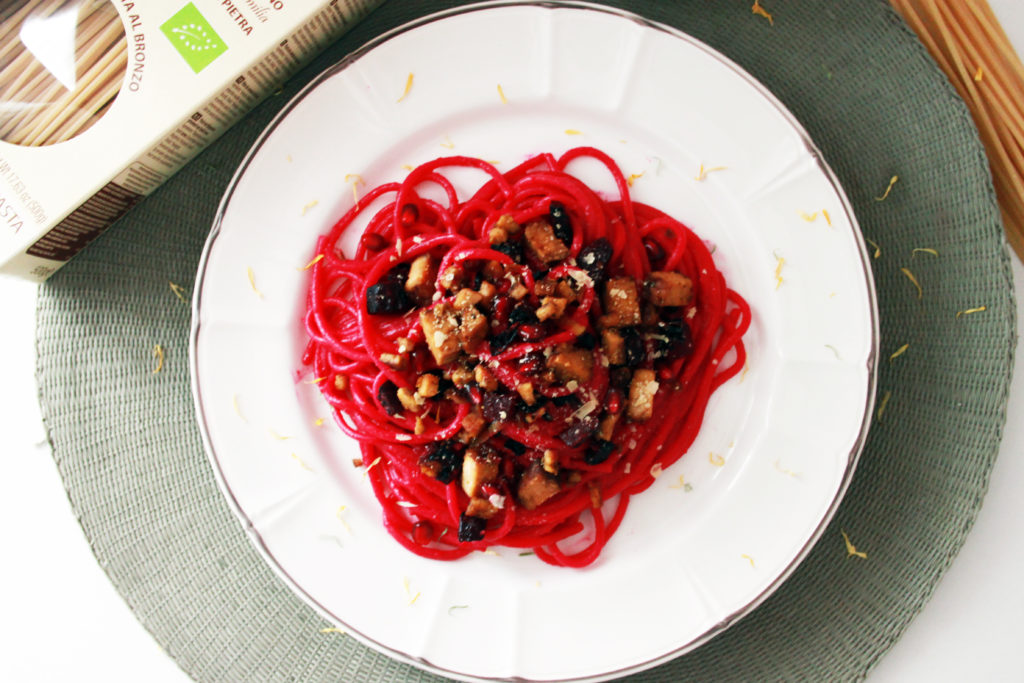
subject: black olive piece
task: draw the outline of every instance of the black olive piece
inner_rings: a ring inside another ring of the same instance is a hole
[[[405,312],[410,306],[402,283],[395,279],[384,279],[367,289],[366,298],[367,313],[373,315]]]
[[[463,512],[460,516],[458,531],[458,538],[459,542],[468,542],[479,541],[483,539],[486,524],[486,520],[481,518],[467,515]]]
[[[523,324],[535,324],[539,322],[534,310],[526,303],[518,303],[512,310],[509,317],[509,322],[516,325]]]
[[[573,239],[573,231],[570,218],[564,206],[558,202],[552,201],[549,205],[549,220],[553,229],[554,236],[563,242],[567,246],[571,246]]]
[[[643,244],[648,260],[652,264],[659,264],[664,260],[666,255],[664,249],[657,242],[650,240],[644,240]]]
[[[473,282],[473,289],[477,291],[479,290],[484,280],[484,275],[482,270],[477,270]]]
[[[559,434],[559,438],[568,446],[572,448],[578,447],[594,433],[598,427],[598,421],[596,417],[588,415],[580,421],[574,424],[564,431]]]
[[[589,276],[597,284],[603,281],[606,267],[611,258],[613,251],[611,243],[607,239],[602,237],[589,244],[580,251],[577,257],[577,263]]]
[[[524,253],[523,246],[521,242],[509,240],[500,244],[492,245],[492,249],[506,255],[518,264],[522,264],[524,259]]]
[[[551,402],[554,406],[559,407],[570,406],[577,409],[582,403],[578,396],[569,393],[568,395],[552,397]]]
[[[587,350],[593,350],[597,344],[597,338],[589,332],[585,332],[576,338],[576,345]]]
[[[610,385],[623,393],[628,393],[629,388],[632,378],[632,373],[627,367],[617,367],[612,370],[610,374]]]
[[[511,438],[506,437],[504,443],[505,448],[515,455],[520,456],[527,452],[528,448],[520,442]]]
[[[424,459],[439,465],[436,472],[435,477],[440,483],[447,484],[451,482],[459,468],[461,458],[456,445],[450,439],[430,445],[430,449]]]
[[[669,358],[676,358],[693,353],[694,345],[690,328],[686,322],[681,320],[671,320],[658,322],[656,326],[655,348],[659,355]]]
[[[490,341],[490,347],[492,355],[500,353],[510,345],[515,342],[518,336],[518,328],[513,326],[500,333],[491,336]]]
[[[402,412],[403,406],[397,395],[397,387],[392,381],[388,380],[381,384],[379,388],[377,397],[380,404],[388,415],[395,415]]]
[[[602,439],[595,439],[593,444],[587,449],[584,455],[584,460],[587,464],[596,465],[605,462],[615,450],[615,444],[609,441]]]
[[[531,406],[524,401],[520,399],[519,410],[521,413],[530,414],[535,413],[547,403],[547,398],[536,394],[534,402]]]
[[[635,328],[624,328],[619,329],[624,341],[624,349],[627,366],[632,368],[640,365],[644,362],[646,354],[643,338]]]
[[[516,395],[493,392],[484,392],[481,402],[481,412],[484,418],[490,422],[504,422],[514,418],[519,402],[519,397]]]

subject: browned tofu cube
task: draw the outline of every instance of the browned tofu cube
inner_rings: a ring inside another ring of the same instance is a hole
[[[407,353],[400,354],[386,353],[381,353],[379,358],[383,363],[396,370],[405,370],[408,366],[409,357]]]
[[[466,288],[462,288],[457,293],[454,301],[454,305],[457,310],[461,310],[475,305],[481,302],[483,298],[479,292]]]
[[[535,460],[522,474],[517,491],[517,497],[521,505],[528,510],[533,510],[558,493],[560,489],[557,479],[544,470],[540,461]]]
[[[428,347],[438,365],[443,365],[453,362],[458,355],[460,347],[459,330],[459,322],[453,307],[447,303],[439,303],[431,308],[421,310],[419,314],[420,323]]]
[[[527,246],[537,259],[545,264],[565,260],[569,254],[569,249],[562,241],[555,236],[552,226],[546,221],[539,220],[529,223],[524,230],[524,234]]]
[[[465,365],[460,364],[451,370],[448,377],[456,386],[461,388],[474,380],[474,371]]]
[[[464,417],[461,424],[464,436],[469,440],[476,438],[483,430],[486,425],[486,421],[479,410],[475,408]]]
[[[603,327],[622,327],[636,325],[641,322],[641,313],[638,292],[635,281],[629,277],[615,277],[607,281],[603,298],[604,316],[600,319]]]
[[[475,448],[468,448],[464,454],[461,481],[462,487],[467,496],[473,497],[479,495],[482,484],[494,482],[498,477],[499,471],[499,459],[491,453]]]
[[[435,283],[437,275],[438,261],[428,254],[423,254],[412,261],[407,279],[404,288],[413,300],[422,305],[429,303],[435,290]]]
[[[536,403],[536,399],[532,382],[524,382],[516,386],[516,390],[522,399],[528,406],[532,406]]]
[[[482,268],[482,272],[485,278],[494,283],[498,282],[505,276],[505,266],[501,263],[497,261],[487,261]]]
[[[497,287],[492,283],[490,281],[484,280],[480,285],[478,292],[481,296],[481,302],[485,305],[489,306],[498,292]]]
[[[441,284],[447,291],[455,291],[462,286],[465,278],[465,272],[460,266],[449,266],[441,276]]]
[[[472,306],[459,310],[460,323],[458,329],[458,339],[462,349],[468,352],[473,352],[479,344],[486,337],[488,330],[488,322],[486,316]]]
[[[577,293],[570,283],[565,280],[559,280],[556,286],[555,293],[556,295],[565,299],[570,302],[575,301],[577,297]]]
[[[555,294],[556,284],[553,280],[544,279],[535,282],[534,287],[534,294],[540,297],[550,296]]]
[[[622,365],[626,363],[625,344],[624,339],[614,328],[607,328],[601,331],[601,340],[603,352],[611,365]]]
[[[495,227],[488,231],[488,241],[491,246],[505,243],[508,238],[508,232],[501,228]]]
[[[487,499],[480,497],[471,498],[465,512],[467,516],[489,520],[497,513],[498,509]]]
[[[397,391],[397,395],[399,400],[405,409],[411,412],[416,412],[423,404],[423,400],[421,397],[417,397],[413,391],[405,387],[400,387]]]
[[[593,369],[593,357],[591,351],[570,346],[559,346],[556,351],[546,361],[547,368],[553,370],[558,381],[564,384],[570,381],[581,383],[589,382],[592,377]]]
[[[628,415],[631,420],[638,421],[646,421],[652,418],[654,398],[659,386],[654,370],[640,369],[635,371],[630,384],[628,406]]]
[[[675,307],[688,305],[692,299],[692,281],[687,277],[677,272],[663,271],[656,271],[649,274],[644,284],[646,298],[657,307]]]
[[[558,454],[553,450],[549,449],[544,451],[542,459],[542,468],[550,474],[557,475],[559,471],[559,459]]]
[[[518,233],[521,227],[513,218],[510,214],[504,214],[495,222],[495,227],[503,230],[510,235]]]
[[[541,306],[537,309],[535,314],[540,321],[545,321],[549,319],[556,319],[561,317],[564,313],[568,303],[566,299],[560,297],[548,296],[542,299]]]

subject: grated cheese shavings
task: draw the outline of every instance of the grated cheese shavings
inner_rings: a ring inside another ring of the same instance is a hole
[[[897,175],[893,175],[890,179],[887,187],[882,195],[874,198],[877,201],[883,201],[888,198],[894,186],[899,179]]]
[[[498,93],[503,104],[508,104],[508,101],[503,91],[502,85],[498,83],[497,88]]]
[[[917,290],[918,295],[917,298],[920,299],[923,297],[923,290],[919,282],[912,272],[906,267],[901,267],[901,272],[913,283]]]
[[[335,513],[335,517],[339,520],[347,532],[351,533],[351,528],[343,514],[348,506],[340,505],[337,509]]]
[[[851,541],[847,533],[841,529],[841,534],[843,538],[846,550],[849,556],[855,556],[862,559],[867,559],[867,554],[862,551],[858,551]]]
[[[680,475],[678,479],[678,483],[669,485],[669,489],[684,489],[688,485],[684,478],[684,475]]]
[[[749,371],[749,359],[745,359],[744,366],[740,376],[739,383],[742,383],[745,379],[746,376]]]
[[[786,261],[784,257],[779,256],[777,253],[773,253],[776,260],[776,264],[775,274],[776,284],[775,289],[778,290],[784,282],[781,273]]]
[[[932,248],[913,248],[912,251],[912,257],[918,253],[924,253],[929,254],[935,257],[939,257],[940,255],[938,251]]]
[[[759,0],[755,0],[751,9],[752,13],[756,15],[760,16],[768,20],[770,25],[774,25],[772,13],[771,14],[761,6]]]
[[[187,304],[188,302],[183,294],[185,290],[183,287],[171,281],[168,282],[168,283],[172,291],[179,300]]]
[[[724,466],[725,462],[725,458],[721,455],[713,452],[709,452],[708,458],[710,463],[716,467],[720,467]]]
[[[447,149],[454,149],[455,145],[452,141],[448,135],[445,135],[444,141],[439,145]]]
[[[307,212],[318,205],[319,201],[315,199],[309,202],[302,207],[300,214],[301,216],[305,216]]]
[[[789,476],[794,478],[798,478],[800,476],[798,474],[782,466],[780,457],[774,463],[774,468],[778,471]]]
[[[756,568],[754,559],[750,555],[746,554],[741,554],[741,558],[746,559],[749,563],[751,567],[752,568]]]
[[[797,212],[803,220],[807,222],[812,222],[816,221],[819,214],[819,211],[812,214],[808,214],[801,210]]]
[[[411,71],[407,77],[402,95],[398,98],[397,102],[403,101],[409,94],[412,88],[414,80],[414,75]]]
[[[363,477],[366,477],[370,470],[371,470],[377,465],[378,465],[381,460],[381,456],[379,456],[367,466],[363,473]]]
[[[889,360],[890,364],[897,358],[907,351],[909,347],[909,343],[905,343],[900,347],[892,354],[890,355]]]
[[[365,186],[365,182],[359,174],[346,174],[343,179],[343,183],[349,183],[350,177],[352,180],[352,188],[353,200],[355,204],[358,204],[359,198],[357,186],[361,184]]]
[[[156,344],[153,349],[153,355],[157,360],[157,364],[152,373],[155,374],[159,373],[163,368],[165,357],[164,349],[160,344]]]
[[[651,466],[650,471],[650,475],[655,479],[659,478],[663,472],[663,468],[660,463],[656,463]]]
[[[261,299],[265,297],[263,294],[257,287],[255,283],[254,274],[252,267],[247,267],[247,274],[249,283],[252,289]]]
[[[702,162],[699,168],[698,175],[693,178],[697,181],[701,182],[705,180],[708,174],[713,172],[727,170],[727,166],[717,166],[706,169]]]
[[[876,414],[877,420],[881,422],[887,406],[891,398],[891,391],[887,390],[883,396],[879,404]]]
[[[962,311],[958,311],[956,315],[957,319],[965,315],[969,315],[977,313],[986,311],[988,307],[983,305],[981,306],[967,309]]]

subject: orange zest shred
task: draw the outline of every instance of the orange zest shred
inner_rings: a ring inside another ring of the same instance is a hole
[[[749,371],[749,360],[745,359],[744,366],[740,376],[739,383],[743,382],[746,376]]]
[[[335,627],[331,627],[327,628],[323,628],[319,630],[320,633],[325,634],[332,633],[345,634],[346,632],[345,630]]]
[[[576,129],[567,129],[563,132],[567,135],[582,135],[582,132]]]
[[[907,351],[909,347],[909,343],[905,343],[894,352],[889,358],[889,362],[891,363],[897,358]]]
[[[983,305],[981,306],[967,309],[962,311],[958,311],[956,315],[957,319],[965,315],[969,315],[977,313],[986,311],[988,307]]]
[[[781,457],[774,462],[774,468],[780,472],[789,476],[795,478],[799,476],[798,474],[786,468],[781,465]]]
[[[814,222],[818,216],[818,211],[812,214],[808,214],[802,210],[798,212],[802,219],[807,222]]]
[[[234,394],[232,397],[232,404],[233,410],[238,417],[244,422],[248,422],[247,418],[243,415],[240,409],[238,401],[238,395]]]
[[[309,202],[302,207],[300,214],[301,216],[305,216],[308,211],[318,205],[319,201],[315,199]]]
[[[153,355],[157,360],[157,365],[151,373],[155,374],[159,373],[163,368],[165,356],[164,350],[161,344],[156,344],[153,349]]]
[[[248,280],[252,290],[262,299],[264,296],[262,292],[258,289],[255,283],[254,273],[252,267],[247,267],[247,272]]]
[[[669,488],[674,489],[684,489],[687,485],[684,478],[684,475],[680,475],[678,479],[678,483],[669,485]]]
[[[381,457],[379,455],[375,460],[370,463],[365,469],[363,473],[363,477],[366,477],[370,470],[371,470],[381,461]]]
[[[862,551],[858,551],[851,541],[847,533],[841,529],[841,535],[842,535],[848,556],[855,556],[862,559],[867,559],[867,554]]]
[[[983,80],[984,74],[983,66],[979,66],[974,76],[974,81],[979,82]]]
[[[877,420],[881,422],[886,409],[889,402],[891,398],[891,391],[887,390],[883,396],[879,404],[876,414]]]
[[[925,253],[931,255],[935,257],[939,257],[940,255],[938,251],[932,248],[913,248],[912,251],[912,257],[919,253]]]
[[[313,266],[324,258],[324,254],[319,254],[303,267],[299,270],[308,270],[313,267]],[[322,381],[322,377],[321,380],[316,381]]]
[[[632,187],[635,181],[640,178],[644,176],[644,172],[637,174],[631,174],[627,177],[626,181],[628,186]]]
[[[751,567],[751,568],[755,568],[755,562],[751,555],[745,554],[741,554],[741,558],[742,558],[748,561]]]
[[[397,102],[403,101],[410,92],[413,85],[414,78],[414,74],[410,72],[407,77],[402,95],[398,98]]]
[[[786,261],[784,257],[779,256],[778,254],[774,254],[776,261],[775,277],[776,281],[775,289],[777,290],[780,288],[784,281],[781,274]]]
[[[439,145],[447,149],[454,149],[455,145],[448,135],[445,135],[444,141]]]
[[[694,179],[700,182],[705,180],[708,174],[713,172],[727,170],[728,167],[724,166],[718,166],[707,168],[701,163],[699,168],[698,175]]]
[[[773,17],[770,13],[761,6],[759,0],[755,0],[751,8],[752,13],[756,15],[760,16],[768,20],[770,25],[774,25]]]
[[[831,228],[832,224],[832,223],[829,212],[825,209],[822,209],[821,212],[826,221],[826,222]]]
[[[170,288],[177,298],[184,303],[188,303],[188,302],[184,295],[184,288],[176,283],[169,281]]]
[[[894,185],[895,185],[898,180],[898,175],[893,175],[890,179],[887,187],[882,195],[874,198],[877,201],[884,201],[890,194]]]
[[[325,419],[323,418],[316,418],[313,423],[315,427],[320,427],[325,423]]]
[[[923,291],[921,286],[919,282],[912,272],[906,267],[901,267],[901,272],[913,283],[917,290],[918,295],[917,298],[920,299],[923,297]]]
[[[343,514],[346,509],[346,505],[340,505],[337,509],[335,513],[336,518],[337,518],[348,532],[351,533],[351,528],[346,520],[343,515]]]
[[[503,104],[508,104],[508,101],[503,91],[502,85],[498,83],[497,88],[498,93]]]
[[[874,248],[873,258],[878,259],[881,255],[881,251],[880,247],[876,242],[869,238],[865,237],[865,241],[869,244]]]
[[[360,174],[346,174],[343,179],[343,183],[349,183],[350,179],[352,179],[352,190],[354,203],[358,204],[359,200],[357,186],[361,184],[365,186],[365,182]]]
[[[709,452],[709,462],[713,465],[717,467],[721,467],[725,465],[725,458],[721,455],[713,452]]]
[[[283,436],[276,432],[274,429],[268,428],[268,432],[274,439],[282,441],[289,440],[294,437],[288,436]]]

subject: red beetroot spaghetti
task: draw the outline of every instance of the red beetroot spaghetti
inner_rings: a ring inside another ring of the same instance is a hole
[[[493,546],[533,549],[545,563],[578,567],[592,563],[622,521],[631,497],[651,486],[658,471],[679,459],[696,438],[710,394],[745,366],[743,335],[750,323],[750,306],[724,282],[703,242],[681,223],[654,208],[631,201],[626,180],[612,159],[598,149],[579,147],[559,157],[541,154],[503,174],[483,160],[457,156],[437,159],[413,169],[404,181],[381,185],[364,196],[319,240],[308,293],[305,324],[310,340],[302,361],[312,368],[341,428],[360,443],[363,467],[382,506],[384,526],[397,541],[420,556],[449,560]],[[583,156],[602,162],[616,183],[619,199],[606,201],[565,169]],[[473,196],[463,202],[441,170],[454,167],[479,169],[490,177]],[[338,245],[343,233],[380,197],[387,203],[371,215],[353,258],[345,258]],[[447,198],[439,202],[420,193],[432,184]]]

